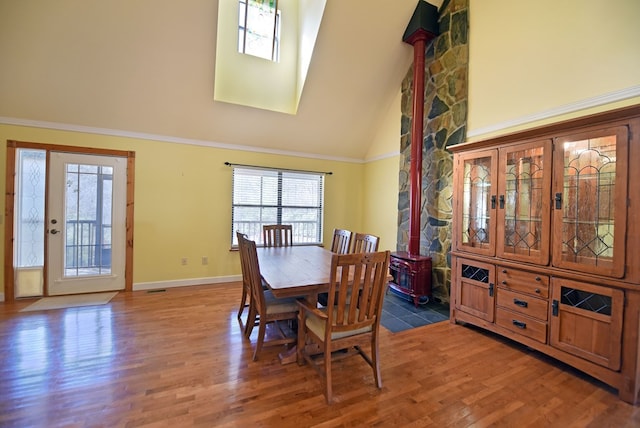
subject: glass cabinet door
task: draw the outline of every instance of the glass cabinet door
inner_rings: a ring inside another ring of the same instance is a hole
[[[457,217],[460,221],[456,228],[456,246],[458,250],[468,251],[491,256],[495,255],[495,230],[496,220],[495,213],[497,201],[496,194],[496,172],[497,150],[464,153],[457,156],[457,186],[461,186],[460,198],[456,203]]]
[[[498,193],[497,230],[497,255],[504,258],[546,265],[549,260],[550,229],[549,224],[550,212],[551,160],[551,140],[545,140],[500,149],[499,160],[500,167]]]
[[[625,239],[627,203],[628,131],[626,126],[611,128],[557,138],[554,145],[555,155],[553,194],[553,266],[616,277],[624,276],[625,258]]]

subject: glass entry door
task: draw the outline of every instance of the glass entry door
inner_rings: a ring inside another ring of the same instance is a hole
[[[84,293],[125,289],[126,199],[126,178],[127,158],[52,152],[50,158],[48,209],[46,224],[48,295]]]

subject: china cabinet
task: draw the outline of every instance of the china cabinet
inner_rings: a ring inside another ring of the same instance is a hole
[[[567,363],[616,388],[621,398],[634,404],[638,402],[640,389],[639,335],[640,315],[640,227],[636,219],[640,203],[640,168],[632,168],[640,159],[640,106],[633,106],[482,141],[460,144],[449,148],[454,154],[454,171],[451,321],[476,325],[510,338]]]

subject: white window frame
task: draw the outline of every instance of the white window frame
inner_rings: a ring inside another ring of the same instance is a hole
[[[278,0],[264,0],[263,3],[273,3],[274,17],[272,30],[268,36],[261,34],[261,30],[256,26],[262,24],[268,24],[267,19],[260,22],[249,22],[249,12],[251,8],[251,0],[238,0],[238,52],[244,54],[251,55],[266,59],[275,62],[279,62],[280,45],[281,12],[278,8]],[[266,50],[252,49],[250,44],[247,43],[247,39],[251,36],[264,39],[266,42],[270,42],[271,46],[270,53]]]
[[[233,165],[232,190],[231,248],[237,248],[237,231],[244,233],[259,245],[263,245],[262,226],[269,224],[291,224],[293,232],[293,245],[322,245],[324,214],[324,183],[325,173],[249,166]]]

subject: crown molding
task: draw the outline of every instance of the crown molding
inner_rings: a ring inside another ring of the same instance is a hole
[[[378,161],[390,158],[399,156],[401,152],[397,151],[396,152],[392,152],[384,154],[369,158],[366,158],[364,163],[369,163]]]
[[[320,155],[316,154],[272,149],[242,145],[237,145],[204,140],[200,140],[169,136],[128,131],[105,128],[90,127],[86,126],[43,121],[6,117],[0,116],[0,124],[49,129],[63,131],[86,133],[100,135],[121,137],[171,143],[201,146],[215,148],[287,156],[298,157],[312,159],[333,161],[362,164],[367,162],[365,160],[352,158]]]
[[[480,128],[467,131],[467,139],[473,138],[493,133],[507,130],[514,127],[548,119],[586,109],[600,106],[640,96],[640,85],[636,85],[631,87],[594,97],[589,98],[532,114]]]

